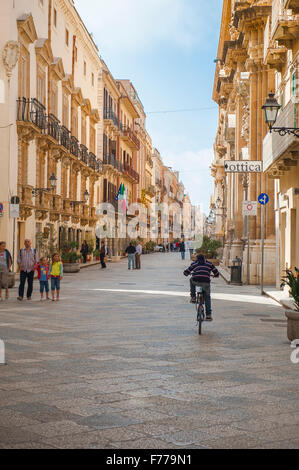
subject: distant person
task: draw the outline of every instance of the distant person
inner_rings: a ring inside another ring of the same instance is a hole
[[[179,242],[176,242],[175,245],[175,250],[178,251],[179,249]]]
[[[5,298],[8,299],[9,297],[8,285],[9,279],[8,280],[9,274],[9,270],[11,269],[12,263],[12,258],[10,253],[6,248],[6,242],[0,242],[0,302],[2,299],[2,289],[5,289],[6,293]]]
[[[179,250],[181,254],[181,259],[184,260],[185,260],[185,252],[186,250],[184,240],[181,240],[181,241],[178,246]]]
[[[101,267],[102,269],[106,269],[106,267],[105,258],[108,252],[107,248],[103,240],[101,243],[100,253],[100,257]]]
[[[25,247],[19,251],[19,255],[17,261],[19,266],[20,272],[20,278],[19,293],[18,300],[22,302],[24,295],[25,283],[27,279],[28,284],[27,293],[27,300],[31,300],[32,296],[33,289],[34,271],[38,260],[36,250],[31,247],[31,241],[27,238],[24,243]]]
[[[47,258],[43,256],[37,266],[38,278],[40,283],[40,287],[41,301],[43,300],[44,294],[44,290],[46,293],[46,299],[50,301],[49,294],[49,266],[47,263]]]
[[[126,249],[126,253],[128,254],[128,269],[131,270],[131,265],[134,271],[135,269],[135,257],[136,249],[134,245],[133,247],[132,241]]]
[[[52,301],[55,301],[55,290],[56,292],[56,300],[59,301],[60,299],[60,284],[63,277],[63,265],[60,259],[59,253],[55,253],[52,258],[52,262],[50,266],[49,272],[51,277],[51,285],[52,297]]]
[[[83,258],[83,262],[85,265],[87,261],[87,257],[89,249],[88,245],[85,239],[83,243],[84,244],[82,244],[80,252],[81,252]]]
[[[136,247],[136,255],[135,253],[136,261],[136,268],[137,270],[141,269],[141,259],[142,251],[142,247],[140,243],[141,242],[137,242]]]

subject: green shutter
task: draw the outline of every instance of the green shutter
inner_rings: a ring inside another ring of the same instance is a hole
[[[293,97],[295,95],[296,85],[296,73],[295,70],[292,74],[292,93]]]

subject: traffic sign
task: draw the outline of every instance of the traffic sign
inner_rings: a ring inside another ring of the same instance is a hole
[[[224,165],[225,172],[230,173],[262,173],[263,171],[263,162],[261,161],[243,160],[236,161],[238,160],[229,161],[225,160]]]
[[[18,204],[10,204],[10,217],[15,219],[18,218],[19,218],[20,214],[20,205]]]
[[[265,205],[269,203],[270,198],[269,198],[268,194],[264,193],[263,193],[258,197],[258,201],[261,205]]]
[[[242,212],[243,216],[256,216],[257,214],[257,201],[243,201],[242,206]]]
[[[4,206],[3,203],[0,203],[0,217],[4,216],[3,215]]]

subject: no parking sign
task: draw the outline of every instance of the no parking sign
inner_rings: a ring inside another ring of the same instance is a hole
[[[256,216],[257,214],[257,201],[243,201],[242,208],[242,212],[243,216]]]

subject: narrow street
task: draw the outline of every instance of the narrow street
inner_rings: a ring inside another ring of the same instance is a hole
[[[13,299],[1,304],[0,323],[1,336],[5,342],[7,366],[0,366],[0,447],[5,448],[134,448],[297,448],[299,443],[298,365],[291,364],[289,343],[286,338],[286,324],[282,308],[272,300],[259,297],[256,287],[229,287],[221,279],[213,282],[214,323],[205,323],[202,338],[197,335],[194,307],[188,303],[188,280],[181,274],[188,262],[181,261],[178,254],[155,254],[142,257],[142,271],[128,271],[126,261],[109,265],[106,271],[99,270],[98,266],[83,270],[78,275],[65,275],[60,303],[40,301],[36,282],[33,301],[20,303]],[[16,289],[10,293],[16,297]]]

